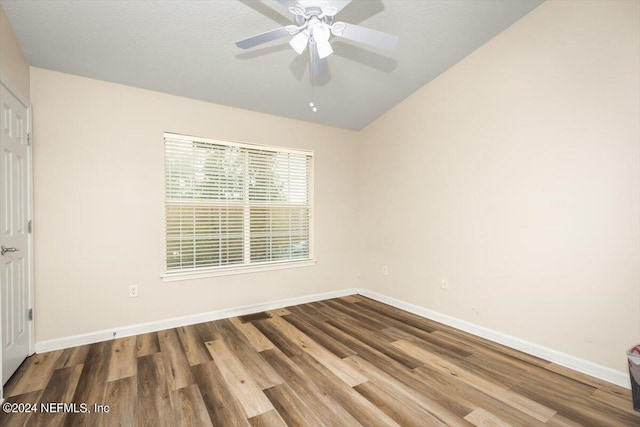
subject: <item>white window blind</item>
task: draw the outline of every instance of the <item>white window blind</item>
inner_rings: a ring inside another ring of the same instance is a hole
[[[302,151],[210,140],[165,133],[166,223],[166,267],[168,273],[175,272],[210,270],[306,260],[311,259],[312,171],[312,153]]]

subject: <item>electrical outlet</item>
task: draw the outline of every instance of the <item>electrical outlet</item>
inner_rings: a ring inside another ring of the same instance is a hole
[[[442,278],[441,287],[442,289],[447,290],[449,289],[449,285],[447,280],[443,279]]]
[[[130,298],[134,298],[138,297],[138,286],[136,285],[130,285],[129,288],[129,296]]]
[[[388,266],[382,266],[382,275],[387,276],[388,276]]]

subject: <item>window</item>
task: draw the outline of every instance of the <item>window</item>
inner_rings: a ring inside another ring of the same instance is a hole
[[[225,272],[279,265],[292,265],[312,258],[312,185],[313,153],[305,151],[211,140],[165,133],[166,239],[166,277]]]

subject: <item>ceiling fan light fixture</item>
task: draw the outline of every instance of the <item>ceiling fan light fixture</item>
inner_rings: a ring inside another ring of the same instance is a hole
[[[305,30],[300,32],[292,38],[289,44],[298,54],[302,54],[307,46],[309,39],[309,33]]]
[[[317,48],[318,56],[321,60],[322,59],[327,57],[333,53],[333,50],[330,44],[327,40],[318,40],[317,43]]]
[[[333,50],[328,40],[329,40],[331,33],[329,27],[325,24],[319,23],[314,26],[312,31],[313,37],[316,43],[318,55],[320,59],[326,58],[333,53]]]

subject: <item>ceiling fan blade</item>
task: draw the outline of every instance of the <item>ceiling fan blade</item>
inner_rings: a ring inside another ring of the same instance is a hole
[[[334,16],[350,3],[353,1],[351,0],[326,0],[322,2],[322,7],[329,6],[332,8],[335,8],[335,12],[334,12],[329,16]]]
[[[332,25],[332,33],[337,36],[371,46],[376,48],[385,49],[392,49],[398,45],[399,37],[397,36],[371,29],[348,23],[341,22],[337,22]]]
[[[282,27],[244,39],[236,42],[236,46],[243,49],[247,49],[267,42],[292,35],[288,26],[286,27]]]
[[[323,74],[327,71],[327,64],[326,59],[319,57],[316,43],[310,40],[309,44],[310,60],[310,70],[311,76],[315,76]]]

